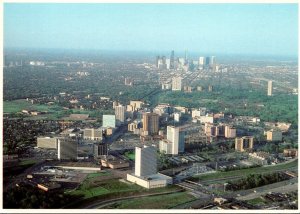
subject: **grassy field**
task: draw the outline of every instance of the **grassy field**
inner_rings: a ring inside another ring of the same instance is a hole
[[[125,155],[125,156],[131,160],[135,160],[135,153],[126,152]]]
[[[143,188],[133,184],[131,185],[124,183],[121,182],[116,179],[103,182],[93,182],[92,180],[97,177],[95,172],[90,178],[88,178],[74,191],[70,192],[70,194],[77,195],[83,195],[85,199],[86,198],[90,198],[93,197],[110,193],[120,192],[133,191],[137,191],[142,189],[140,188]],[[100,174],[98,177],[101,176]],[[99,174],[101,173],[96,173]]]
[[[250,174],[267,173],[272,172],[277,170],[281,170],[288,169],[292,167],[297,167],[298,165],[298,160],[294,160],[294,161],[284,164],[281,164],[273,166],[261,167],[245,169],[229,171],[227,172],[219,172],[202,175],[196,176],[194,176],[194,178],[198,178],[201,181],[207,181],[212,179],[227,178],[225,177],[239,176],[241,175],[246,176]]]
[[[180,193],[167,194],[169,195],[152,196],[139,198],[126,200],[125,200],[103,208],[127,209],[166,209],[171,208],[177,205],[192,201],[195,199],[193,196],[185,192],[178,192]]]
[[[36,164],[38,162],[35,160],[24,160],[19,162],[19,166],[23,166],[32,165]]]
[[[264,205],[266,201],[263,199],[259,197],[260,198],[255,198],[247,201],[247,203],[251,204],[252,205]]]
[[[87,178],[89,179],[98,177],[102,176],[106,176],[112,174],[109,172],[103,171],[105,172],[101,172],[93,173],[88,174]]]

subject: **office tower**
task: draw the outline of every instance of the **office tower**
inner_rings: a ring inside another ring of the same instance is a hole
[[[135,175],[140,177],[150,175],[156,174],[157,172],[157,157],[156,148],[152,146],[145,146],[141,148],[139,147],[135,147]]]
[[[182,78],[180,77],[173,77],[172,80],[172,91],[181,91],[182,87]]]
[[[58,159],[61,160],[76,160],[77,158],[77,148],[78,144],[77,140],[74,140],[70,138],[59,138],[58,141],[57,147],[57,151]]]
[[[216,62],[215,61],[215,56],[212,56],[210,57],[209,66],[212,67],[214,66]]]
[[[270,96],[272,96],[272,81],[268,81],[268,91],[267,95]]]
[[[175,67],[175,61],[174,54],[174,50],[171,51],[170,62],[170,69],[174,69]]]
[[[198,64],[198,69],[203,69],[204,67],[204,57],[199,57]]]
[[[181,67],[185,64],[185,59],[183,58],[178,58],[178,62]]]
[[[85,129],[84,130],[84,134],[83,138],[87,140],[93,140],[98,141],[102,140],[102,134],[103,136],[102,129],[87,128]]]
[[[116,118],[115,120],[115,115],[103,115],[103,127],[108,127],[115,128],[115,122]]]
[[[98,158],[100,156],[104,155],[108,155],[108,144],[106,143],[95,143],[94,145],[93,143],[94,158]]]
[[[184,148],[185,138],[184,140],[185,133],[182,131],[181,131],[179,127],[169,126],[167,126],[167,140],[171,142],[172,142],[172,154],[176,155],[180,152],[184,152]]]
[[[246,150],[253,149],[253,139],[255,139],[251,136],[246,136],[239,138],[240,137],[235,138],[235,150],[238,151],[242,152]]]
[[[171,64],[170,59],[166,59],[166,66],[165,64],[166,69],[170,69],[170,62]]]
[[[143,130],[145,135],[156,135],[158,134],[159,126],[159,115],[155,113],[144,113],[143,116]]]
[[[205,65],[207,68],[210,64],[210,57],[206,57],[205,64]]]
[[[126,112],[125,106],[119,105],[120,106],[116,106],[115,109],[115,113],[116,121],[117,125],[119,125],[125,122],[125,110]]]
[[[159,68],[160,60],[160,56],[157,56],[156,59],[156,67]]]
[[[189,63],[188,62],[188,52],[189,51],[185,50],[185,64]]]

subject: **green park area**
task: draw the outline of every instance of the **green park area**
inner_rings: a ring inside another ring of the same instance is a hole
[[[58,106],[50,106],[46,105],[32,104],[31,102],[24,99],[20,99],[22,100],[6,101],[4,101],[3,104],[3,112],[6,113],[15,113],[20,112],[25,109],[28,110],[44,111],[48,111],[52,109],[50,108],[55,108]]]
[[[222,172],[210,173],[193,177],[192,180],[206,181],[210,181],[215,182],[212,180],[219,179],[224,179],[228,178],[229,181],[233,179],[230,177],[239,176],[246,176],[251,174],[270,173],[275,171],[286,170],[290,169],[291,168],[297,168],[298,166],[298,160],[294,160],[294,161],[287,163],[280,164],[276,165],[259,167],[237,170]],[[224,182],[224,181],[225,180],[221,181]]]
[[[263,198],[259,197],[260,198],[256,198],[249,200],[247,200],[247,204],[248,203],[252,205],[265,205],[266,202]]]
[[[104,208],[125,209],[167,209],[171,208],[180,204],[182,204],[195,200],[195,198],[191,195],[186,192],[178,192],[176,193],[168,194],[166,195],[150,196],[133,199],[128,199],[115,203]]]
[[[128,159],[132,160],[135,160],[135,153],[133,152],[127,152],[124,154]]]

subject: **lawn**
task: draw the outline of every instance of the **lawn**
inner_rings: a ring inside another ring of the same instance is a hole
[[[219,172],[202,175],[196,176],[193,177],[201,180],[199,181],[207,181],[207,180],[223,178],[235,176],[239,176],[241,175],[246,176],[250,174],[267,173],[272,172],[277,170],[281,170],[288,169],[292,167],[297,167],[298,165],[298,160],[295,160],[289,163],[272,166],[262,167],[252,168],[246,169],[236,170],[225,172]]]
[[[35,110],[39,111],[56,112],[62,110],[62,108],[56,105],[50,105],[52,106],[36,104],[31,104],[31,102],[24,99],[19,99],[21,100],[8,101],[4,101],[3,104],[3,112],[6,113],[15,113],[20,112],[24,109]]]
[[[133,160],[135,160],[135,153],[131,152],[126,152],[125,155],[128,159]]]
[[[136,191],[141,190],[142,187],[140,187],[134,184],[130,185],[130,184],[123,183],[119,181],[116,179],[100,182],[93,182],[94,178],[104,175],[95,175],[101,173],[93,173],[90,178],[87,177],[81,185],[75,190],[71,192],[70,193],[70,194],[75,195],[84,195],[85,199],[101,195],[106,195],[104,194],[123,192],[132,191]]]
[[[89,179],[98,177],[102,176],[106,176],[112,174],[109,172],[103,171],[105,172],[101,172],[93,173],[88,174],[87,178]]]
[[[266,201],[260,197],[259,198],[255,198],[250,200],[247,200],[246,202],[252,205],[264,205]]]
[[[36,164],[38,162],[36,160],[32,160],[28,159],[30,160],[24,160],[19,162],[19,166],[23,166],[32,165]]]
[[[152,196],[144,197],[133,199],[129,199],[115,203],[115,204],[104,207],[105,208],[127,209],[168,209],[178,205],[181,204],[195,200],[195,198],[191,195],[185,192],[180,192],[178,193],[174,193],[166,195]]]

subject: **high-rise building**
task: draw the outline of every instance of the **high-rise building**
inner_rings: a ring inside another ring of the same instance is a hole
[[[148,112],[143,114],[143,129],[144,135],[157,135],[159,130],[159,115],[155,113],[148,113]]]
[[[267,95],[270,96],[272,96],[272,81],[268,81],[268,91]]]
[[[168,69],[170,69],[170,63],[171,63],[170,59],[166,59],[166,64],[165,68]]]
[[[172,142],[172,154],[176,155],[180,152],[184,152],[184,148],[185,138],[184,140],[185,133],[182,131],[181,131],[179,127],[169,126],[167,126],[167,140],[171,142]]]
[[[182,89],[182,78],[180,77],[173,77],[172,80],[172,91],[181,91]]]
[[[59,138],[58,141],[57,147],[57,151],[58,159],[61,160],[76,160],[77,158],[77,153],[78,141],[70,138]]]
[[[115,108],[115,113],[116,121],[117,125],[120,125],[124,123],[125,121],[125,113],[126,109],[125,106],[121,105],[117,106]]]
[[[156,67],[159,68],[160,60],[160,56],[157,56],[156,59]]]
[[[206,57],[205,61],[205,65],[208,67],[210,64],[210,57]]]
[[[150,175],[156,174],[157,172],[157,157],[156,148],[152,146],[145,146],[143,147],[136,147],[135,150],[135,175],[140,177]]]
[[[102,140],[102,138],[103,134],[102,129],[87,128],[85,129],[84,130],[84,134],[83,138],[89,140],[93,140],[98,141]]]
[[[115,115],[103,115],[103,127],[108,127],[115,128],[116,119]]]
[[[198,64],[198,69],[203,69],[204,65],[204,57],[199,57]]]
[[[185,50],[185,64],[189,63],[188,62],[188,52],[189,51]]]
[[[93,144],[94,156],[94,158],[97,158],[103,155],[108,155],[108,144],[106,143],[95,143],[97,144]]]
[[[210,58],[209,65],[211,68],[216,64],[215,60],[215,56],[211,56]]]
[[[170,62],[170,69],[174,69],[175,67],[175,61],[174,54],[174,50],[171,51]]]
[[[251,136],[246,136],[239,138],[240,137],[235,138],[235,150],[238,151],[242,152],[246,150],[250,150],[253,149],[253,139],[255,139]]]

